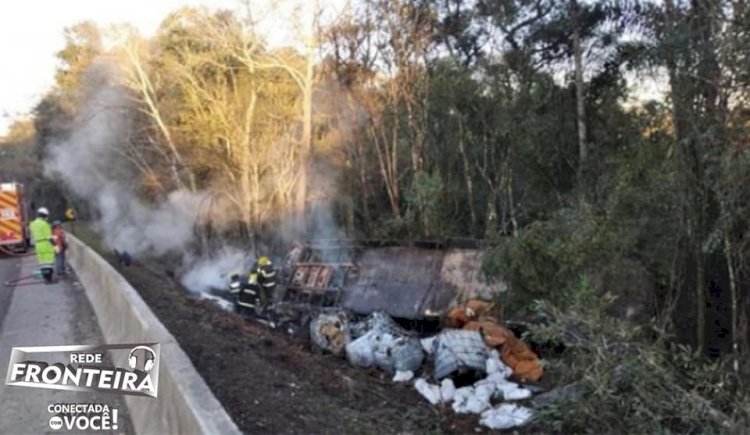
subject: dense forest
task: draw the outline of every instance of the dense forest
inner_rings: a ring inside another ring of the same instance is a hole
[[[71,139],[90,113],[116,104],[118,134],[106,145],[117,152],[120,164],[112,176],[125,178],[143,203],[159,204],[175,191],[209,192],[211,215],[200,231],[254,241],[268,232],[293,231],[295,236],[419,240],[479,239],[488,247],[484,266],[488,278],[503,278],[510,286],[500,302],[509,315],[538,321],[531,334],[563,345],[565,351],[547,367],[547,376],[577,398],[546,409],[539,417],[548,430],[587,432],[744,432],[749,419],[750,285],[750,8],[745,0],[601,0],[360,0],[333,18],[317,8],[296,21],[297,42],[284,47],[269,43],[250,13],[182,8],[165,18],[155,35],[145,38],[127,26],[104,30],[86,22],[68,28],[54,87],[39,103],[31,120],[19,121],[4,141],[19,142],[33,135],[37,159],[49,158],[50,144]],[[96,214],[73,187],[58,185],[83,214]],[[38,191],[46,195],[58,184],[50,171]],[[645,92],[648,83],[660,83],[664,91],[648,100]],[[324,232],[316,222],[331,219],[337,230]]]

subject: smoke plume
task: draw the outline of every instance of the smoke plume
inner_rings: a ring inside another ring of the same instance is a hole
[[[98,218],[95,224],[107,245],[111,248],[135,254],[147,252],[157,255],[184,248],[191,239],[200,204],[205,194],[179,190],[171,192],[163,202],[157,205],[146,204],[139,199],[135,189],[134,174],[123,153],[128,144],[128,133],[132,125],[132,109],[125,90],[118,83],[117,70],[104,62],[98,62],[86,73],[83,100],[74,122],[74,127],[65,138],[48,144],[48,157],[45,162],[45,175],[61,180],[76,195],[92,205]]]
[[[108,247],[135,255],[146,253],[152,256],[160,256],[167,253],[177,253],[181,256],[180,278],[183,285],[192,292],[204,294],[213,288],[226,288],[229,273],[246,273],[253,260],[250,254],[224,246],[199,257],[188,251],[199,219],[217,227],[214,214],[207,210],[201,215],[199,211],[204,204],[211,203],[206,192],[173,191],[157,204],[147,203],[139,198],[137,179],[140,175],[127,155],[131,133],[139,128],[137,116],[138,110],[129,91],[124,88],[116,65],[100,60],[94,64],[84,76],[83,92],[72,127],[67,135],[47,144],[47,158],[45,162],[45,176],[62,181],[68,189],[92,207],[95,227]],[[308,220],[303,230],[288,216],[281,216],[273,234],[285,244],[301,238],[334,239],[345,237],[337,225],[331,208],[337,192],[336,167],[318,162],[311,165],[310,181],[316,188],[311,193]],[[262,255],[268,255],[278,261],[283,257],[283,252],[266,252]],[[351,133],[343,130],[338,133],[339,141]],[[327,101],[335,100],[328,95]]]
[[[249,257],[246,253],[237,249],[229,247],[225,247],[210,257],[190,257],[186,258],[185,265],[181,280],[182,285],[188,289],[195,292],[205,292],[211,289],[220,289],[225,288],[230,276],[235,273],[244,273],[252,264],[253,259]]]

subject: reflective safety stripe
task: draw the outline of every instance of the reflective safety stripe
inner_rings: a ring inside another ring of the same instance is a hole
[[[245,289],[244,291],[243,289],[243,294],[246,294],[257,295],[257,292],[252,290]]]
[[[257,283],[257,273],[250,273],[249,277],[248,278],[248,283],[253,284],[253,283]]]
[[[256,308],[256,305],[244,302],[242,302],[238,301],[237,304],[245,307],[252,308]]]
[[[231,282],[229,287],[230,291],[230,293],[235,294],[240,292],[241,288],[241,287],[239,282]]]
[[[270,288],[268,287],[273,287],[275,286],[275,282],[268,282],[270,283],[265,283],[264,282],[263,287]]]
[[[261,275],[265,278],[270,278],[275,276],[275,271],[265,272],[265,271],[261,269],[260,272]]]

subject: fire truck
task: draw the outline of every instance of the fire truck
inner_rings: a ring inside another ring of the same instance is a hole
[[[19,183],[10,182],[8,183],[0,183],[0,251],[26,251],[28,247],[28,229],[27,214],[24,197],[24,190],[23,185]]]

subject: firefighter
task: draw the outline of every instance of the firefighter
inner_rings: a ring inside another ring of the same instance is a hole
[[[37,209],[37,218],[29,224],[30,232],[34,243],[37,259],[41,272],[46,284],[51,284],[53,281],[53,269],[55,262],[55,242],[50,225],[48,221],[49,215],[49,211],[44,207]]]
[[[261,256],[258,260],[257,264],[252,273],[256,274],[258,278],[258,283],[261,290],[261,301],[263,306],[266,307],[273,301],[273,295],[276,284],[276,274],[271,261],[268,256]]]
[[[65,275],[65,262],[66,252],[68,247],[64,232],[60,221],[55,221],[52,226],[53,236],[55,240],[55,244],[54,248],[55,252],[55,265],[56,273],[60,276]]]
[[[257,310],[260,290],[258,283],[257,274],[251,273],[247,282],[243,284],[240,279],[240,275],[236,274],[232,275],[230,279],[230,293],[236,295],[235,304],[235,310],[241,314],[248,310],[253,311]]]
[[[114,252],[118,260],[118,264],[121,266],[130,266],[132,262],[132,258],[128,252],[123,250],[124,251],[119,251],[115,248]]]

